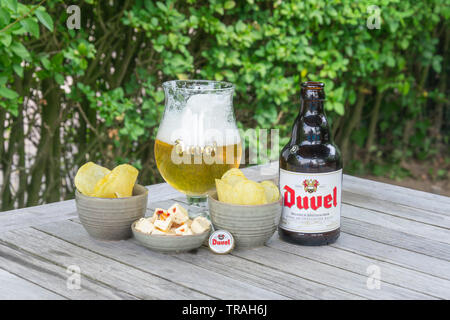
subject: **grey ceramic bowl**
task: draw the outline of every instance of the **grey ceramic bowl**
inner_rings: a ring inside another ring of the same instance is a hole
[[[147,207],[148,191],[144,186],[136,184],[133,190],[133,196],[129,197],[112,199],[108,198],[89,197],[82,194],[76,190],[76,205],[80,221],[90,236],[103,240],[121,240],[130,238],[132,234],[130,227],[132,223],[140,218],[144,217]]]
[[[131,228],[134,237],[140,244],[153,250],[162,252],[171,253],[183,252],[192,250],[201,247],[203,243],[210,233],[210,230],[204,232],[204,233],[196,235],[186,235],[182,236],[170,235],[152,235],[146,234],[136,230],[135,227],[136,222],[132,224]]]
[[[264,245],[270,237],[274,234],[279,222],[282,208],[281,201],[281,196],[279,201],[262,205],[243,205],[229,204],[217,200],[217,193],[209,195],[208,200],[210,216],[215,229],[223,229],[229,231],[233,236],[236,243],[236,247],[255,247]]]

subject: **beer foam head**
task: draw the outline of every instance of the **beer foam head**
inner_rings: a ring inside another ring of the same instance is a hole
[[[174,99],[168,99],[166,105],[166,109],[157,134],[157,139],[170,144],[175,144],[175,141],[180,140],[186,145],[197,146],[203,146],[215,144],[219,146],[236,144],[240,142],[240,138],[233,114],[232,101],[232,92],[227,94],[219,93],[196,94],[190,96],[184,105]]]

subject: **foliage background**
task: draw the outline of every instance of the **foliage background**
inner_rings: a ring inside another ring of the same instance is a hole
[[[94,0],[76,1],[81,10],[81,29],[70,30],[66,27],[68,0],[29,1],[0,0],[0,128],[1,210],[72,198],[74,190],[72,181],[77,168],[88,160],[112,167],[121,162],[130,162],[141,170],[139,182],[148,184],[161,181],[154,162],[153,145],[158,124],[164,108],[161,82],[173,79],[211,79],[231,81],[236,84],[235,111],[241,128],[280,128],[280,145],[285,144],[299,107],[299,83],[308,80],[320,80],[326,83],[327,102],[326,107],[335,138],[345,157],[347,173],[370,174],[400,178],[410,174],[404,164],[410,161],[441,161],[436,170],[430,165],[432,179],[448,179],[449,154],[448,59],[450,7],[445,0],[416,1],[384,0],[374,1],[326,0],[244,1],[214,0],[195,1]],[[368,6],[376,4],[381,10],[381,29],[367,29]]]

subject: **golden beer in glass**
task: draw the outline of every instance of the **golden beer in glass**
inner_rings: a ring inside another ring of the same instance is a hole
[[[232,101],[234,86],[228,82],[198,80],[186,81],[167,81],[163,85],[165,92],[165,112],[159,127],[154,149],[156,162],[159,172],[167,183],[179,191],[187,195],[190,204],[205,202],[208,193],[215,189],[215,179],[220,177],[228,170],[239,166],[242,154],[241,142],[234,115]]]

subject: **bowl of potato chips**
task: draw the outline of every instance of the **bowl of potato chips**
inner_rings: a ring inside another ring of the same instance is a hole
[[[137,169],[127,164],[120,165],[111,170],[98,165],[92,162],[88,162],[79,169],[75,177],[75,185],[77,189],[75,193],[76,205],[79,218],[82,224],[90,236],[103,240],[122,240],[132,237],[131,226],[132,223],[145,215],[147,206],[148,190],[142,185],[136,184],[136,180],[139,173]]]
[[[274,182],[269,180],[258,182],[247,179],[241,170],[234,168],[229,170],[223,175],[221,179],[216,179],[216,186],[217,192],[209,195],[208,201],[210,214],[213,225],[217,229],[223,229],[229,231],[235,239],[237,247],[254,247],[264,245],[267,241],[274,233],[278,225],[282,209],[280,192]]]

